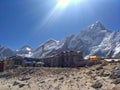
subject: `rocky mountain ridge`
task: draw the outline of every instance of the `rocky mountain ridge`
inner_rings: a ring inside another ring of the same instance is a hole
[[[83,52],[84,57],[87,58],[92,55],[96,55],[101,57],[112,58],[120,58],[120,31],[110,31],[105,28],[104,25],[100,24],[102,23],[98,21],[96,23],[89,26],[81,30],[80,31],[79,33],[75,35],[71,35],[67,37],[62,40],[58,41],[53,39],[50,39],[41,45],[37,48],[36,49],[32,49],[31,47],[27,45],[16,51],[12,51],[11,49],[7,48],[8,50],[8,52],[6,52],[6,47],[1,46],[0,49],[0,56],[1,58],[10,56],[15,55],[23,56],[24,57],[41,58],[57,54],[58,53],[64,51],[72,50],[75,51],[79,51]],[[9,52],[11,53],[8,53]]]
[[[82,51],[84,55],[85,58],[87,58],[92,55],[96,55],[101,57],[112,58],[120,58],[120,31],[113,31],[111,32],[104,27],[101,23],[97,21],[96,23],[89,26],[81,30],[78,34],[69,36],[60,41],[53,40],[51,43],[47,43],[47,44],[42,50],[40,49],[38,49],[42,47],[41,45],[40,47],[36,49],[37,51],[37,53],[33,53],[33,57],[37,58],[41,58],[41,56],[49,56],[53,55],[62,51],[74,50],[75,51]],[[52,46],[52,47],[53,48],[49,50],[51,47],[47,47],[45,47],[49,45],[49,44],[54,44]],[[56,44],[55,44],[52,43],[55,42],[53,43],[58,43]],[[45,51],[45,52],[42,51],[46,50]]]

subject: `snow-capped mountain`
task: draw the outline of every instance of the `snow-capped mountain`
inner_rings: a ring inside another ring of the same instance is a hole
[[[92,55],[96,55],[102,57],[116,58],[120,58],[120,31],[110,31],[105,28],[101,23],[97,21],[96,23],[89,26],[81,30],[80,31],[78,34],[69,36],[60,41],[59,41],[52,39],[47,40],[46,42],[42,44],[37,48],[33,50],[30,46],[26,45],[19,49],[14,52],[8,48],[0,46],[0,58],[9,57],[15,55],[21,56],[24,57],[41,58],[54,55],[61,52],[62,51],[66,51],[70,50],[79,51],[83,52],[84,57],[86,58]]]
[[[57,46],[59,45],[59,41],[52,39],[49,40],[43,44],[38,47],[38,48],[33,51],[33,53],[32,57],[37,58],[41,58],[49,55],[53,55],[51,54],[55,49],[56,51]]]
[[[21,48],[17,50],[16,49],[16,53],[18,56],[27,57],[31,57],[32,55],[32,48],[28,45],[26,45]]]
[[[10,57],[15,55],[15,52],[8,48],[3,46],[0,46],[0,60],[6,58],[6,57]]]
[[[120,32],[111,32],[106,29],[101,23],[97,21],[96,23],[89,26],[80,31],[77,35],[72,35],[67,37],[60,41],[53,40],[52,42],[48,43],[48,41],[40,46],[40,47],[35,50],[33,56],[31,57],[39,58],[47,56],[50,56],[58,53],[62,51],[72,50],[77,51],[82,51],[84,55],[86,58],[90,56],[91,55],[97,55],[101,57],[114,57],[112,58],[118,57],[116,58],[120,57]]]

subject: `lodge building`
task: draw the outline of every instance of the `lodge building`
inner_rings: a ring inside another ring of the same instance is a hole
[[[62,52],[58,54],[44,58],[39,59],[29,58],[25,58],[18,56],[11,57],[4,60],[0,61],[0,71],[1,71],[13,68],[16,66],[34,66],[32,67],[36,66],[40,66],[51,67],[77,67],[81,65],[84,60],[83,59],[82,52],[78,51],[66,51]]]
[[[71,66],[75,67],[73,66],[78,66],[78,63],[83,60],[82,52],[78,51],[65,51],[63,52],[62,52],[56,55],[45,58],[40,59],[40,61],[44,63],[46,65],[44,66],[55,67],[73,67]]]

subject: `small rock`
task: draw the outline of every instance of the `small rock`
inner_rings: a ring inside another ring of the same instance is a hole
[[[120,70],[120,66],[116,66],[112,69],[116,70]]]
[[[93,74],[92,71],[89,71],[85,74],[89,75]]]
[[[26,85],[24,84],[19,84],[19,88],[21,88]]]
[[[104,70],[96,72],[97,75],[99,76],[103,76],[104,72]]]
[[[59,77],[59,80],[63,80],[64,78],[65,77],[61,77],[60,79]]]
[[[94,69],[90,70],[94,72],[96,70]]]
[[[100,66],[96,68],[96,70],[100,70],[104,68],[101,66]]]
[[[56,80],[58,79],[54,79],[54,82],[58,81]]]
[[[113,70],[112,74],[110,76],[111,80],[112,79],[120,78],[120,70]]]
[[[96,89],[99,88],[101,88],[103,86],[102,83],[101,83],[98,81],[97,81],[91,86]]]
[[[106,77],[110,75],[110,73],[106,72],[104,70],[100,72],[99,71],[98,75],[104,77]]]
[[[24,77],[20,80],[23,81],[31,79],[28,77]]]
[[[73,72],[71,75],[74,76]]]
[[[41,81],[40,83],[45,83],[45,81]]]
[[[65,74],[66,78],[68,78],[70,76],[67,74]]]
[[[116,84],[120,84],[120,79],[116,79],[116,81],[115,79],[113,83]]]
[[[91,79],[96,80],[96,76],[91,76]]]
[[[19,82],[15,81],[13,84],[13,86],[20,84]]]

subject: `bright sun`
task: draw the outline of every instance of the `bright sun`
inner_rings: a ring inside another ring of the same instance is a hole
[[[76,5],[83,2],[83,1],[87,1],[85,0],[58,0],[57,7],[58,8],[64,9],[68,7],[68,5]]]
[[[66,8],[72,1],[73,0],[60,0],[57,5],[58,7],[62,8]]]

